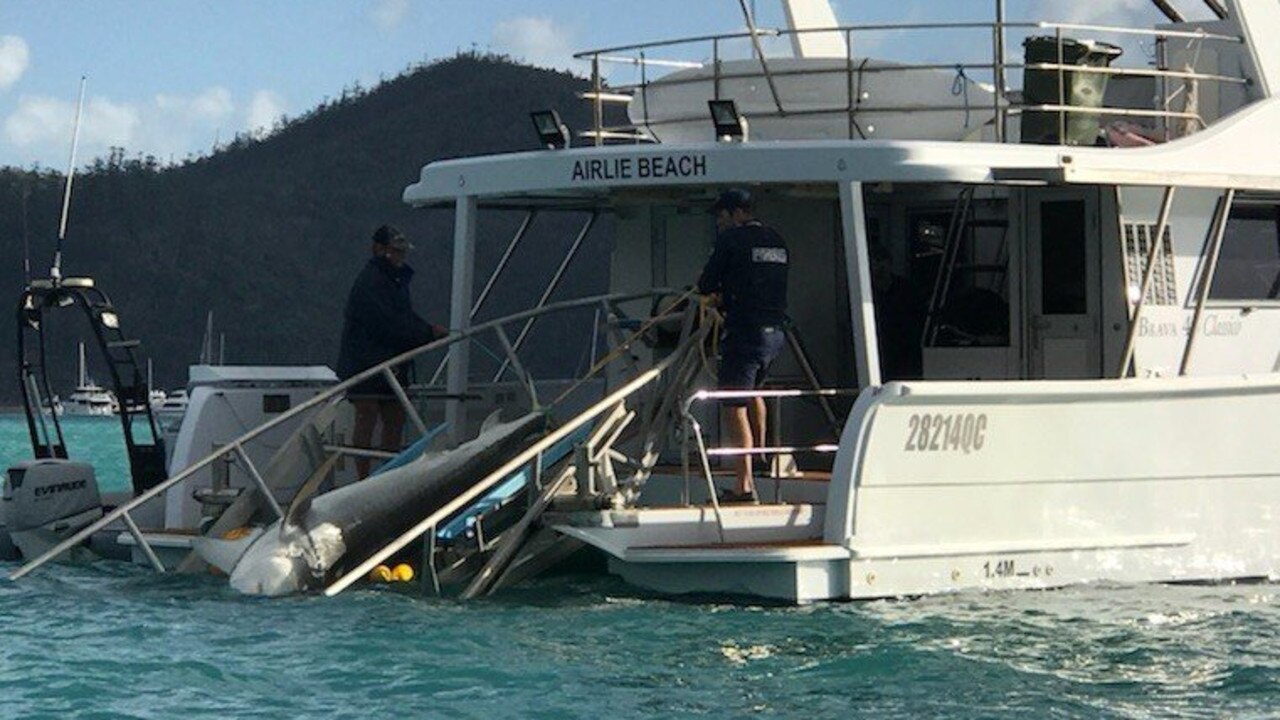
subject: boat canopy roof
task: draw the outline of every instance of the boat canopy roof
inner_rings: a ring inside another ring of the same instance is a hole
[[[284,382],[329,385],[337,382],[337,377],[333,370],[325,366],[247,366],[225,365],[194,365],[189,368],[189,386],[216,385],[231,383],[261,383]]]
[[[1280,99],[1271,98],[1243,109],[1202,132],[1162,145],[1126,149],[929,141],[792,141],[666,145],[621,145],[517,153],[432,162],[422,169],[419,181],[405,188],[403,202],[420,207],[451,205],[457,198],[473,196],[487,203],[523,207],[588,207],[599,204],[602,198],[619,189],[766,183],[930,182],[1034,184],[1102,184],[1225,188],[1280,193]]]

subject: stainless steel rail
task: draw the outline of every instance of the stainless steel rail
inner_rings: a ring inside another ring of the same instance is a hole
[[[723,543],[725,538],[722,514],[710,464],[710,457],[740,457],[763,453],[774,454],[806,452],[821,454],[833,454],[839,451],[839,444],[825,443],[810,445],[780,445],[748,448],[727,447],[709,448],[701,424],[691,410],[694,405],[702,402],[731,399],[757,399],[818,398],[823,400],[839,396],[856,397],[860,391],[855,389],[823,388],[804,389],[794,388],[778,389],[734,390],[702,390],[692,393],[684,402],[681,411],[688,435],[692,435],[697,451],[699,470],[716,518],[718,535]],[[684,471],[684,502],[689,502],[691,476],[689,470],[687,443],[683,453],[682,464]],[[775,481],[775,502],[781,502],[781,483]]]
[[[1049,22],[1007,22],[1004,18],[1004,0],[995,0],[995,21],[855,24],[818,28],[786,29],[750,27],[748,31],[695,36],[595,49],[576,53],[574,58],[591,60],[596,110],[593,129],[583,132],[601,145],[606,138],[635,140],[637,131],[647,133],[650,126],[695,120],[702,116],[652,121],[645,102],[645,119],[637,128],[603,128],[600,95],[606,88],[600,69],[600,63],[627,63],[644,68],[649,65],[683,68],[712,67],[713,98],[720,99],[723,80],[764,75],[777,108],[769,112],[755,112],[752,117],[779,117],[839,113],[849,114],[849,140],[863,136],[855,118],[859,112],[951,112],[958,108],[945,106],[861,109],[855,79],[869,72],[885,71],[889,68],[866,68],[853,61],[854,34],[953,31],[985,32],[990,34],[991,61],[972,63],[896,63],[893,71],[960,69],[990,72],[994,89],[993,125],[996,142],[1008,142],[1007,117],[1027,111],[1057,112],[1062,126],[1070,113],[1150,118],[1166,122],[1170,119],[1194,120],[1203,128],[1207,123],[1196,113],[1170,111],[1167,92],[1161,92],[1160,106],[1151,110],[1128,108],[1086,108],[1067,104],[1064,92],[1056,104],[1019,105],[1006,102],[1008,71],[1020,69],[1058,71],[1060,87],[1067,72],[1127,77],[1154,77],[1166,89],[1168,81],[1248,84],[1247,78],[1219,74],[1169,70],[1165,45],[1171,38],[1197,42],[1244,43],[1243,37],[1199,30],[1165,30],[1096,24]],[[1157,69],[1101,68],[1063,63],[1064,32],[1085,32],[1153,38],[1158,46]],[[843,33],[847,50],[844,67],[798,71],[775,71],[770,68],[760,45],[759,37],[786,37],[809,33]],[[779,98],[775,79],[795,74],[824,74],[837,72],[847,74],[848,97],[828,108],[788,109]],[[1059,62],[1026,64],[1008,62],[1005,36],[1008,30],[1042,31],[1057,36]],[[758,72],[723,72],[722,46],[725,42],[749,40],[762,66]],[[710,43],[710,61],[697,63],[678,59],[655,59],[646,55],[651,50],[695,47]],[[652,82],[646,75],[639,84],[612,86],[609,91],[645,94]],[[709,78],[662,80],[663,84],[704,83]],[[639,53],[639,58],[628,57],[626,53]]]
[[[325,404],[339,401],[349,389],[368,379],[432,351],[461,342],[469,342],[483,333],[500,332],[505,325],[544,315],[595,306],[601,303],[622,303],[676,294],[678,290],[663,288],[641,292],[610,294],[559,302],[528,310],[484,323],[408,351],[364,371],[303,402],[223,445],[177,474],[107,513],[99,520],[74,534],[59,544],[10,573],[10,579],[17,580],[82,543],[94,533],[123,517],[127,525],[132,523],[130,512],[191,478],[198,472],[229,453],[238,453],[243,461],[248,459],[242,450],[244,445],[266,432]],[[280,504],[272,495],[265,481],[250,464],[252,479],[273,511],[279,516],[283,514]],[[143,538],[141,544],[150,559],[154,554]]]

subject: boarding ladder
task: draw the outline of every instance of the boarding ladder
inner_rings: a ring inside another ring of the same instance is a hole
[[[955,299],[957,288],[965,285],[982,288],[998,295],[1007,295],[1009,247],[1009,224],[1006,218],[980,218],[976,216],[974,196],[975,188],[967,186],[960,191],[953,206],[944,243],[940,251],[939,266],[927,310],[922,339],[922,347],[934,347],[939,344],[941,331],[945,328],[955,329],[946,322],[949,306]]]

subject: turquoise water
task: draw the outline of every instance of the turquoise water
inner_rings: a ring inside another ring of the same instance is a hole
[[[970,594],[908,601],[780,607],[712,600],[677,602],[648,596],[604,575],[551,576],[489,600],[467,604],[384,590],[359,590],[330,600],[314,597],[265,600],[240,597],[214,577],[158,577],[142,568],[104,564],[49,568],[17,583],[0,580],[0,717],[274,718],[285,717],[629,718],[633,717],[958,718],[1018,717],[1193,718],[1280,717],[1280,595],[1276,587],[1090,586],[1047,592]],[[26,455],[21,425],[0,417],[0,450],[7,461]],[[102,443],[117,427],[108,422],[82,428]]]
[[[130,485],[127,457],[123,443],[120,419],[114,416],[106,417],[69,416],[60,419],[69,458],[92,463],[100,488],[104,491],[123,491],[129,489]],[[30,458],[32,450],[25,418],[21,413],[0,413],[0,459],[6,468],[13,462]],[[52,425],[46,425],[49,432],[53,433]]]

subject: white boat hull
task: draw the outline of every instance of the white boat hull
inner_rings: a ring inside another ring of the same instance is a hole
[[[764,541],[769,529],[753,525],[750,538],[727,522],[725,542],[706,541],[718,531],[714,515],[705,512],[700,526],[671,531],[658,551],[603,528],[569,533],[610,553],[612,570],[638,585],[665,592],[723,592],[751,594],[795,602],[923,595],[980,588],[999,589],[1046,588],[1085,582],[1206,582],[1280,577],[1280,458],[1280,431],[1271,420],[1280,404],[1280,377],[1046,382],[892,384],[862,396],[846,425],[819,537],[806,544],[794,517],[778,505],[776,533],[792,528],[791,542]],[[638,510],[637,523],[650,511]]]
[[[113,409],[109,406],[105,407],[73,404],[70,403],[63,406],[61,415],[67,417],[112,417],[115,413]]]

